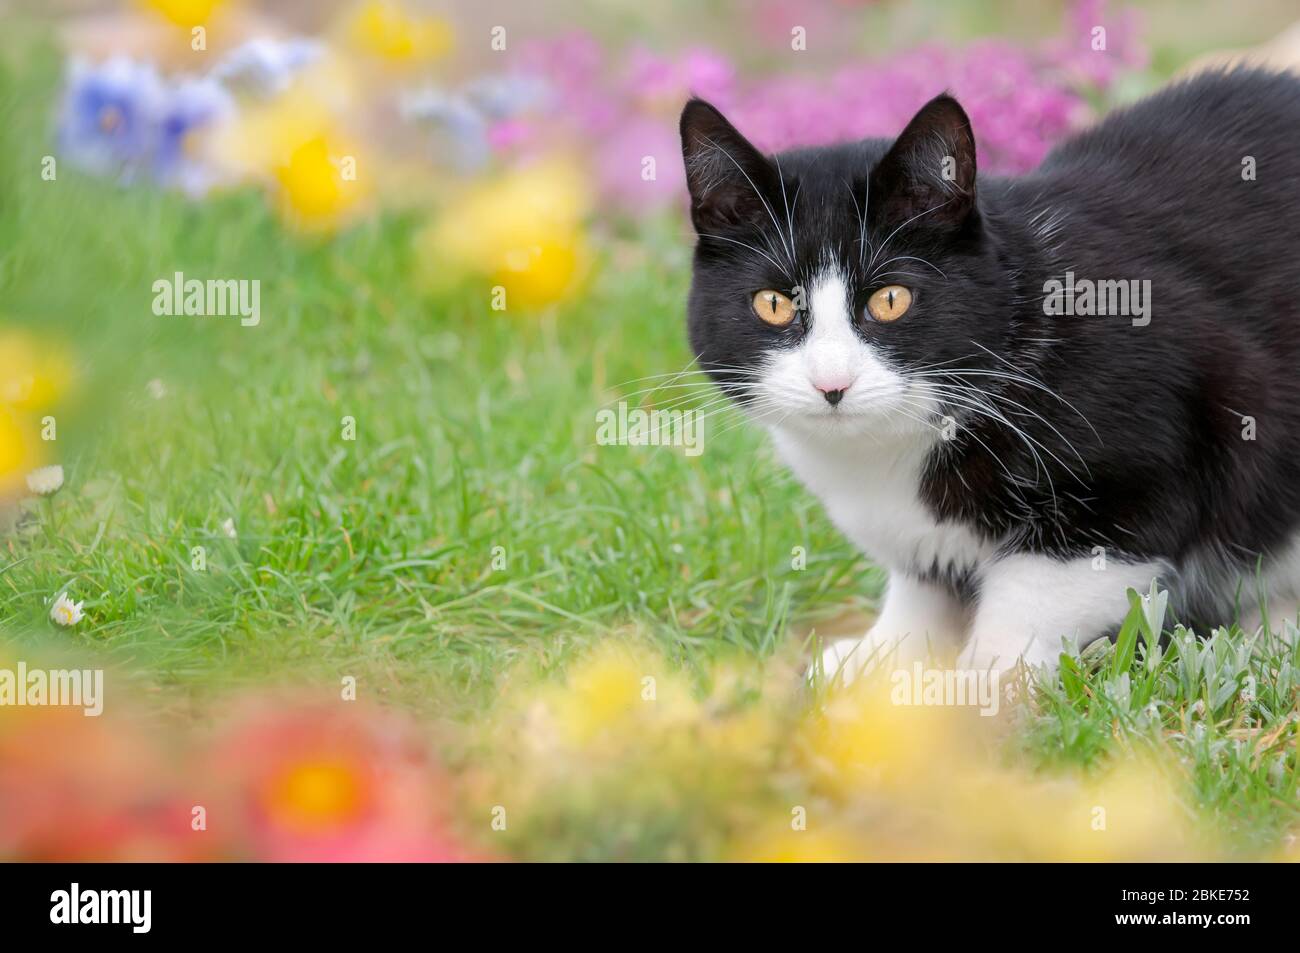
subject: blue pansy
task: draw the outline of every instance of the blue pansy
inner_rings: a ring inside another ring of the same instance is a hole
[[[128,184],[147,178],[197,195],[212,184],[213,172],[190,152],[188,145],[192,133],[233,113],[234,101],[221,85],[214,79],[180,78],[168,84],[152,65],[117,56],[97,66],[76,59],[70,64],[67,86],[59,122],[58,140],[60,149],[72,165]]]
[[[116,176],[130,182],[148,168],[156,139],[156,121],[163,91],[157,72],[151,65],[140,63],[118,56],[96,67],[79,60],[72,61],[59,127],[60,148],[72,164],[97,174]]]

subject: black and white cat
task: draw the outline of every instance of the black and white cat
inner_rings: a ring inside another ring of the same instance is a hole
[[[1300,78],[1241,70],[1201,76],[1172,86],[1059,145],[1035,172],[1014,179],[977,177],[974,133],[961,106],[945,94],[926,104],[898,137],[763,156],[710,104],[694,99],[684,107],[681,130],[697,242],[689,304],[690,340],[702,369],[770,432],[780,456],[820,499],[838,528],[890,574],[879,618],[865,637],[830,646],[824,667],[851,676],[886,652],[909,660],[930,650],[958,652],[963,668],[1052,663],[1062,648],[1113,633],[1127,610],[1126,591],[1158,581],[1171,590],[1175,617],[1204,631],[1254,604],[1294,621],[1300,602]]]

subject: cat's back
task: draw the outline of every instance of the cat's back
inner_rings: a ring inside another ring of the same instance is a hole
[[[1051,249],[1058,263],[1102,277],[1133,276],[1151,279],[1156,288],[1156,304],[1164,315],[1184,313],[1183,333],[1197,311],[1221,311],[1232,303],[1251,316],[1254,329],[1263,333],[1279,326],[1286,330],[1286,353],[1300,353],[1295,301],[1300,300],[1300,272],[1293,263],[1300,232],[1300,76],[1243,68],[1206,73],[1175,83],[1137,103],[1113,112],[1092,128],[1060,144],[1033,173],[1016,184],[1011,200],[1025,218],[1049,214],[1061,223]]]
[[[1174,83],[1132,105],[1115,110],[1094,127],[1063,142],[1047,156],[1039,171],[1054,175],[1104,164],[1140,175],[1197,170],[1209,177],[1227,168],[1238,175],[1254,157],[1257,174],[1263,162],[1278,163],[1271,171],[1280,181],[1300,165],[1300,157],[1294,148],[1300,133],[1300,75],[1242,68],[1208,72]]]

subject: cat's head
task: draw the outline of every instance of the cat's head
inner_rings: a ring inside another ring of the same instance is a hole
[[[955,99],[943,94],[925,105],[895,141],[875,140],[764,156],[714,107],[699,99],[687,103],[680,122],[693,222],[698,235],[689,308],[690,339],[698,361],[722,388],[767,424],[832,432],[932,432],[939,409],[932,386],[934,369],[985,363],[983,348],[998,350],[1009,331],[1012,294],[976,192],[976,147],[969,119]]]

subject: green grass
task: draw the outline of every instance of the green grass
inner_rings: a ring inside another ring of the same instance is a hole
[[[1279,632],[1246,635],[1238,629],[1218,630],[1202,640],[1180,626],[1167,627],[1161,593],[1153,588],[1144,601],[1130,591],[1132,607],[1115,644],[1089,647],[1082,660],[1063,659],[1060,680],[1038,686],[1032,707],[1021,711],[1021,730],[1015,741],[1022,755],[1041,765],[1092,765],[1118,752],[1173,757],[1186,787],[1186,800],[1204,809],[1234,848],[1246,854],[1266,850],[1284,836],[1300,814],[1300,777],[1296,760],[1297,701],[1300,697],[1300,634],[1290,622],[1281,622]]]
[[[599,236],[603,261],[580,299],[543,315],[492,312],[484,287],[438,298],[422,291],[421,275],[439,265],[413,256],[414,217],[386,216],[328,242],[286,234],[250,192],[194,204],[149,190],[119,190],[62,168],[56,184],[39,180],[53,77],[50,66],[4,75],[0,297],[6,319],[61,337],[83,366],[81,389],[59,412],[59,448],[68,484],[54,499],[29,506],[16,531],[0,542],[0,613],[7,642],[36,649],[72,644],[132,673],[140,684],[200,697],[266,677],[316,681],[356,675],[362,688],[422,711],[468,720],[483,709],[516,658],[550,669],[610,633],[635,632],[698,674],[728,652],[764,657],[798,651],[798,635],[825,618],[872,606],[881,578],[832,528],[816,501],[795,484],[754,431],[721,417],[699,458],[668,449],[595,446],[596,410],[643,386],[633,381],[687,365],[682,309],[689,269],[685,234],[674,220]],[[1211,813],[1242,851],[1268,851],[1297,819],[1297,649],[1225,635],[1199,645],[1179,638],[1156,661],[1135,619],[1132,645],[1041,689],[1013,715],[1007,756],[1049,769],[1093,765],[1124,749],[1168,752],[1182,772],[1188,799]],[[153,316],[151,282],[172,272],[262,280],[262,324],[245,329],[234,319]],[[86,601],[88,619],[70,633],[47,623],[47,601],[63,589]],[[343,417],[356,418],[356,441],[341,439]],[[806,569],[792,569],[792,548],[805,547]],[[196,546],[206,548],[206,571],[191,568]],[[145,384],[162,379],[167,396],[153,400]],[[494,547],[503,547],[507,568],[493,569]],[[220,530],[227,518],[238,528],[233,541]]]
[[[727,648],[767,653],[784,638],[792,606],[802,613],[871,595],[874,574],[829,527],[818,508],[772,460],[756,436],[740,427],[711,441],[703,458],[668,449],[596,446],[596,411],[641,384],[613,385],[687,365],[682,309],[687,275],[687,246],[667,224],[647,239],[605,236],[606,266],[579,300],[544,315],[493,312],[486,287],[439,299],[420,292],[422,272],[438,265],[412,257],[412,221],[386,218],[327,243],[284,233],[252,193],[195,204],[150,190],[122,191],[64,170],[55,184],[32,174],[44,145],[25,105],[13,121],[39,145],[11,162],[13,214],[5,215],[3,293],[9,318],[60,333],[84,367],[81,397],[59,414],[59,445],[69,484],[10,544],[0,608],[11,629],[46,632],[44,601],[65,587],[86,600],[90,621],[76,635],[164,681],[203,685],[292,668],[367,674],[397,689],[458,694],[482,689],[521,650],[552,656],[618,626],[636,624],[685,659]],[[262,324],[244,328],[233,318],[155,317],[150,310],[152,281],[177,272],[261,279]],[[807,569],[790,569],[794,546],[808,549]],[[207,548],[207,571],[190,568],[195,546]],[[341,439],[345,415],[356,420],[356,440]],[[145,385],[162,379],[168,394],[154,401]],[[494,547],[503,547],[507,569],[492,570]],[[228,517],[239,528],[237,541],[219,531]]]

